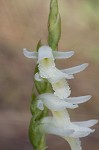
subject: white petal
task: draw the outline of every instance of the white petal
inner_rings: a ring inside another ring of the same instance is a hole
[[[44,106],[42,101],[40,100],[38,100],[37,107],[38,109],[43,110],[44,110]]]
[[[93,120],[84,121],[78,122],[73,122],[74,124],[85,127],[89,127],[93,126],[98,123],[98,120],[93,119]]]
[[[68,142],[71,148],[71,150],[82,150],[81,144],[81,140],[80,142],[79,138],[75,138],[69,137],[67,138],[65,138]]]
[[[61,59],[70,58],[73,54],[74,56],[74,51],[65,52],[53,51],[53,55],[55,59]]]
[[[38,58],[38,52],[32,52],[28,51],[25,47],[23,50],[23,54],[28,58]]]
[[[94,129],[91,129],[88,127],[76,125],[75,123],[71,123],[69,127],[72,129],[76,130],[75,131],[72,135],[72,137],[84,137],[95,131]]]
[[[44,80],[39,76],[39,73],[36,73],[34,76],[34,77],[36,81],[40,81],[40,82]]]
[[[46,46],[41,46],[38,51],[38,62],[36,63],[38,63],[42,60],[46,58],[52,58],[50,59],[54,60],[53,53],[52,54],[52,49],[48,46],[44,45]]]
[[[88,63],[84,63],[84,64],[77,66],[66,69],[60,70],[63,72],[69,74],[75,74],[80,72],[84,70],[88,65]]]
[[[96,130],[92,129],[91,131],[77,131],[73,133],[72,137],[77,138],[85,137],[89,135],[89,134],[94,132]]]
[[[42,99],[42,101],[47,108],[53,111],[58,111],[62,110],[66,108],[70,108],[74,109],[74,108],[78,107],[78,105],[74,105],[72,104],[61,100],[53,94],[47,93],[43,94],[41,94],[38,98],[38,99]]]
[[[91,95],[87,95],[87,96],[73,97],[71,97],[64,99],[65,101],[71,103],[75,104],[79,104],[87,101],[92,97]]]

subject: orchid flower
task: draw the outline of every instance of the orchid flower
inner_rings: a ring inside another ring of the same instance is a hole
[[[66,80],[67,79],[71,79],[75,77],[73,75],[79,72],[84,70],[88,65],[89,64],[85,63],[81,65],[74,67],[62,70],[57,69],[55,65],[55,59],[61,59],[70,58],[74,53],[74,51],[64,52],[53,51],[49,46],[41,46],[38,51],[39,52],[29,52],[28,50],[24,49],[23,52],[26,57],[31,58],[37,59],[38,66],[39,72],[35,74],[35,79],[38,81],[42,81],[43,79],[44,78],[48,80],[51,84],[54,91],[54,94],[60,98],[61,99],[68,98],[66,97],[70,96],[71,92],[70,88]]]
[[[78,138],[84,137],[95,131],[96,130],[89,128],[94,125],[98,122],[98,121],[94,119],[94,120],[83,121],[79,122],[71,122],[68,112],[66,108],[71,108],[73,109],[77,107],[79,105],[76,105],[87,101],[92,97],[90,95],[78,97],[70,98],[70,100],[69,102],[69,98],[64,100],[59,99],[58,97],[51,93],[44,93],[46,94],[42,94],[37,97],[38,103],[37,102],[37,107],[38,109],[43,110],[45,105],[52,113],[53,115],[53,117],[44,117],[41,122],[42,126],[42,132],[46,132],[45,133],[57,135],[67,140],[71,147],[71,150],[82,150],[81,145],[80,139]],[[74,103],[73,101],[74,99]]]

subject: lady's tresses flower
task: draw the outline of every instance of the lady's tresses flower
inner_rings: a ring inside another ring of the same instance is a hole
[[[76,105],[87,101],[92,97],[90,95],[78,97],[77,98],[75,97],[69,98],[64,100],[60,100],[58,97],[53,94],[49,93],[46,93],[44,94],[39,95],[37,99],[38,101],[37,107],[41,110],[43,110],[44,105],[45,106],[49,109],[50,109],[53,115],[53,117],[47,117],[43,118],[41,122],[42,126],[42,131],[49,134],[52,134],[60,136],[67,140],[70,145],[72,150],[81,150],[81,143],[79,139],[80,137],[84,137],[95,131],[94,129],[90,129],[90,127],[94,125],[99,121],[95,120],[91,120],[79,122],[71,122],[70,119],[68,112],[65,108],[74,108],[78,106]],[[69,100],[70,99],[70,102]]]
[[[54,60],[57,59],[62,59],[71,57],[74,53],[73,51],[65,52],[52,51],[52,49],[48,46],[43,46],[39,48],[38,52],[30,52],[25,49],[23,51],[24,55],[29,58],[35,58],[39,60],[37,60],[39,71],[40,72],[36,73],[35,78],[36,80],[40,81],[44,78],[48,80],[51,84],[53,88],[54,92],[55,95],[62,99],[67,98],[69,95],[70,97],[71,92],[70,88],[66,80],[67,79],[71,79],[73,78],[73,74],[77,73],[84,70],[88,65],[87,63],[74,67],[62,70],[60,70],[56,68]]]

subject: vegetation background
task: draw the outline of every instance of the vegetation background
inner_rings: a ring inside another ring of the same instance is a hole
[[[33,51],[36,49],[36,44],[40,38],[45,45],[47,42],[47,37],[48,33],[47,28],[47,24],[49,9],[50,0],[0,0],[0,149],[3,150],[32,150],[31,146],[28,139],[28,128],[29,122],[31,117],[29,108],[31,97],[31,93],[33,85],[33,73],[36,63],[34,60],[25,58],[23,55],[22,50],[25,47]],[[57,68],[64,68],[73,66],[81,64],[85,62],[89,62],[89,67],[83,72],[76,75],[74,80],[69,81],[70,86],[72,91],[72,96],[77,96],[90,94],[93,96],[91,100],[85,104],[81,104],[79,108],[75,110],[70,111],[72,120],[85,120],[94,118],[99,119],[99,0],[59,0],[59,7],[62,20],[62,30],[61,39],[59,45],[59,50],[66,51],[71,50],[75,50],[75,55],[71,58],[67,60],[63,60],[57,61]],[[83,150],[99,150],[99,125],[95,125],[96,132],[92,134],[88,137],[82,139]],[[54,136],[48,136],[47,139],[48,150],[60,150],[69,149],[69,145],[62,139],[58,137]]]

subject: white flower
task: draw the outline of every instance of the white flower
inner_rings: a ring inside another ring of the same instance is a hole
[[[38,103],[38,108],[42,110],[43,110],[44,107],[42,106],[44,105],[49,109],[53,111],[58,111],[62,110],[66,108],[73,108],[71,109],[76,108],[78,107],[78,104],[80,104],[89,100],[90,100],[91,96],[92,95],[83,96],[75,97],[71,97],[64,99],[58,99],[60,98],[51,93],[45,93],[43,94],[42,94],[37,97]]]
[[[72,109],[77,107],[78,105],[76,104],[79,104],[89,100],[91,97],[90,95],[78,97],[70,98],[70,102],[69,99],[69,98],[64,100],[60,100],[58,97],[53,94],[49,93],[44,93],[46,94],[42,94],[37,97],[38,102],[37,107],[41,110],[43,110],[45,105],[48,109],[50,109],[53,115],[53,117],[47,117],[43,118],[41,124],[42,122],[42,131],[49,134],[52,134],[60,136],[67,140],[70,145],[72,150],[81,150],[81,144],[79,139],[80,137],[84,137],[88,135],[93,132],[94,132],[94,129],[91,129],[89,128],[94,125],[99,121],[95,120],[91,120],[79,122],[71,122],[68,112],[65,108],[72,108]]]
[[[79,139],[79,138],[87,136],[91,133],[92,133],[96,130],[89,128],[94,125],[99,121],[95,120],[91,120],[80,122],[71,122],[68,114],[67,110],[64,109],[63,111],[52,111],[53,115],[53,117],[46,117],[42,119],[42,131],[48,134],[52,134],[57,135],[65,139],[66,140],[67,140],[71,147],[71,150],[81,150],[81,143]],[[69,134],[66,133],[70,132],[69,133]]]
[[[58,111],[62,110],[66,108],[70,108],[73,109],[79,106],[76,104],[74,104],[70,102],[71,103],[64,101],[66,100],[62,100],[58,98],[58,97],[51,93],[45,93],[43,94],[42,94],[37,97],[38,103],[37,107],[41,110],[45,109],[44,108],[44,106],[42,105],[44,105],[49,109],[53,111]]]
[[[74,53],[73,51],[68,52],[64,52],[52,51],[52,49],[48,46],[43,46],[39,48],[38,52],[30,52],[25,49],[23,51],[24,55],[29,58],[35,58],[39,59],[37,60],[39,71],[35,76],[35,79],[39,81],[42,81],[41,77],[42,78],[46,78],[51,84],[55,95],[62,99],[67,98],[69,95],[70,97],[71,92],[70,88],[66,80],[66,79],[70,79],[74,78],[73,75],[74,74],[84,70],[88,65],[87,63],[74,67],[62,70],[60,70],[56,68],[54,60],[57,59],[62,59],[71,57]]]

